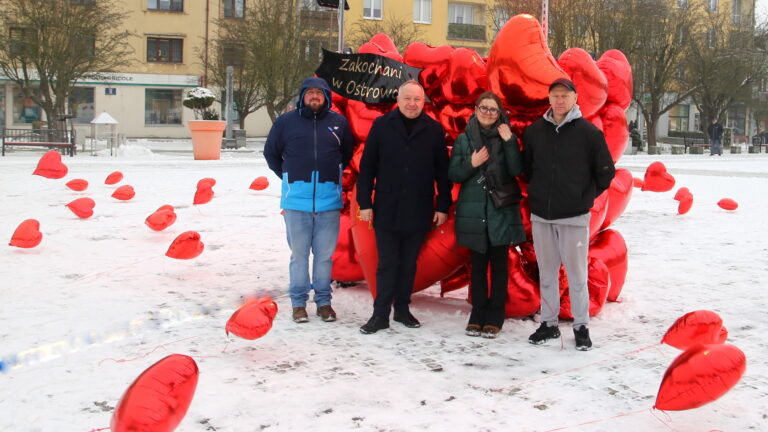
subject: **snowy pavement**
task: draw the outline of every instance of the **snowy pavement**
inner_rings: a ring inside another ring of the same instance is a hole
[[[9,365],[0,375],[0,430],[39,431],[86,431],[108,427],[113,410],[128,385],[146,368],[173,352],[192,356],[200,366],[200,382],[180,431],[346,431],[500,431],[713,431],[768,430],[767,296],[768,242],[768,155],[623,156],[619,164],[641,179],[647,164],[661,159],[678,182],[674,190],[664,193],[634,191],[629,207],[613,227],[623,234],[629,249],[629,270],[620,303],[609,303],[590,325],[596,348],[588,352],[575,352],[569,324],[562,323],[563,340],[535,347],[525,341],[537,324],[530,320],[507,320],[498,340],[471,338],[462,334],[469,312],[465,288],[441,298],[437,286],[413,296],[413,312],[424,327],[410,330],[393,321],[391,329],[365,336],[357,331],[371,313],[371,299],[364,285],[335,290],[333,303],[340,321],[328,324],[311,315],[309,324],[292,323],[286,296],[288,252],[279,207],[279,181],[267,168],[260,152],[225,152],[220,161],[192,161],[190,153],[153,153],[146,147],[128,146],[119,157],[81,155],[62,158],[70,172],[64,179],[52,180],[30,175],[43,152],[15,151],[0,160],[0,233],[8,240],[22,219],[38,218],[44,238],[38,247],[26,250],[5,246],[0,250],[0,360]],[[739,384],[718,401],[693,410],[663,413],[651,410],[664,371],[680,351],[657,342],[677,317],[696,309],[714,309],[723,319],[731,342],[747,354],[747,371]],[[244,297],[273,295],[280,309],[271,332],[252,342],[224,335],[224,324]],[[199,231],[206,248],[201,256],[187,262],[163,256],[172,239],[186,230]],[[109,197],[115,187],[102,184],[104,177],[119,169],[136,191],[136,198],[123,203]],[[144,226],[146,216],[165,203],[176,207],[177,222],[161,233]],[[196,182],[203,177],[216,178],[215,196],[209,204],[192,206]],[[94,217],[78,219],[63,205],[84,195],[96,200]],[[687,186],[695,196],[692,211],[680,217],[673,196],[679,186]],[[259,193],[248,189],[250,182],[259,175],[268,175],[271,187]],[[63,185],[74,177],[89,180],[90,188],[74,193]],[[735,212],[722,211],[715,203],[726,196],[740,203]]]

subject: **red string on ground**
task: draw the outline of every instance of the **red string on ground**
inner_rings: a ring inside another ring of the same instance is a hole
[[[639,410],[621,414],[601,419],[594,420],[573,425],[560,427],[558,428],[546,430],[545,432],[551,432],[560,431],[573,428],[575,427],[598,423],[601,422],[614,419],[628,416],[640,413],[646,411],[646,409],[641,409],[643,410]]]
[[[112,428],[110,427],[105,427],[107,428],[92,429],[87,432],[97,432],[106,430],[110,430]]]
[[[98,362],[99,367],[104,361],[111,360],[117,363],[130,362],[143,358],[148,356],[160,348],[164,348],[169,345],[177,343],[183,341],[200,337],[198,336],[194,336],[185,338],[157,346],[145,354],[141,355],[128,359],[123,359],[105,358]]]

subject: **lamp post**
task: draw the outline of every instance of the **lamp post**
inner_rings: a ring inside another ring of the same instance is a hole
[[[542,29],[544,37],[544,40],[547,41],[548,35],[548,0],[542,0],[542,6],[541,21]]]

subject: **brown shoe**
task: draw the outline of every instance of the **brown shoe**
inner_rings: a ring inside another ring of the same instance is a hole
[[[293,309],[292,318],[294,322],[299,323],[304,323],[308,322],[308,315],[305,307],[294,307]]]
[[[465,335],[473,337],[477,337],[481,335],[481,326],[477,324],[468,324],[465,330]]]
[[[321,317],[322,321],[327,322],[332,322],[336,320],[336,314],[330,304],[329,305],[319,306],[317,309],[317,315]]]
[[[482,337],[491,339],[496,338],[501,329],[498,327],[489,325],[485,325],[482,329]]]

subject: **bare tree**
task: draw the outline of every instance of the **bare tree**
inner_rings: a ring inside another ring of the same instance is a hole
[[[417,24],[414,23],[407,19],[388,14],[381,20],[360,20],[354,23],[347,35],[347,41],[349,45],[357,49],[375,35],[379,33],[383,33],[388,35],[392,39],[398,50],[402,55],[409,44],[418,41],[429,44],[430,43],[422,38],[422,33]]]
[[[0,0],[0,71],[14,83],[46,113],[49,129],[57,128],[57,118],[66,113],[66,104],[72,89],[79,80],[100,78],[101,74],[129,64],[132,50],[128,42],[131,33],[121,29],[127,14],[118,7],[120,2],[112,0]]]

